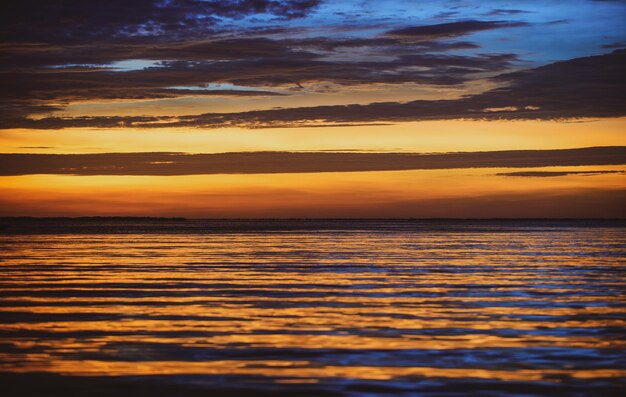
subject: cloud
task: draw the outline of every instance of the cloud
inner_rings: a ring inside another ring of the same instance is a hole
[[[208,127],[232,125],[263,126],[271,124],[288,126],[321,123],[378,122],[391,122],[465,118],[490,120],[499,119],[561,119],[583,117],[617,117],[626,115],[626,77],[623,72],[626,61],[626,51],[616,51],[611,54],[581,58],[555,63],[534,69],[501,75],[495,78],[498,82],[507,83],[505,87],[494,89],[484,93],[453,100],[421,100],[403,103],[396,102],[378,103],[367,105],[326,106],[249,112],[237,114],[205,115],[191,116],[172,125]]]
[[[515,172],[499,173],[495,175],[501,176],[522,177],[554,177],[574,175],[591,176],[595,175],[610,174],[623,174],[625,171],[615,170],[604,170],[600,171],[590,170],[583,171],[523,171]]]
[[[607,44],[602,45],[601,48],[606,49],[620,49],[626,47],[626,41],[621,41],[623,42],[615,42]]]
[[[0,69],[0,128],[31,124],[29,116],[59,111],[72,102],[167,99],[189,96],[225,95],[277,95],[271,88],[307,90],[307,85],[317,86],[325,82],[339,87],[375,84],[401,84],[456,85],[474,80],[478,75],[491,75],[512,68],[517,62],[517,55],[472,53],[449,55],[449,51],[478,49],[479,45],[466,41],[454,41],[448,39],[476,31],[521,26],[519,22],[495,21],[470,21],[390,30],[387,34],[364,37],[312,37],[292,38],[282,29],[264,32],[249,28],[234,29],[211,21],[216,18],[243,18],[250,15],[269,13],[282,18],[294,18],[316,9],[318,1],[274,1],[270,0],[209,2],[194,0],[163,2],[141,0],[125,8],[126,3],[117,0],[95,4],[75,1],[57,3],[28,0],[23,3],[12,3],[0,20],[6,22],[0,32],[2,65]],[[205,84],[226,83],[256,88],[255,90],[218,92],[199,89]],[[407,29],[427,31],[419,40],[407,40]],[[115,69],[116,62],[136,63],[135,69],[125,70]],[[36,125],[64,125],[61,120],[49,120]],[[112,120],[92,119],[102,125],[111,125]],[[171,90],[180,86],[190,86],[190,90]],[[87,119],[68,122],[87,125]],[[270,38],[276,33],[281,38]]]
[[[506,28],[519,27],[527,26],[528,24],[524,22],[504,21],[490,21],[469,20],[439,24],[429,25],[424,25],[414,26],[391,30],[386,32],[386,36],[393,37],[408,38],[426,40],[430,40],[440,38],[447,38],[460,36],[482,31]]]
[[[158,153],[117,153],[64,155],[60,154],[0,154],[0,175],[53,174],[92,175],[170,175],[225,174],[295,173],[408,170],[448,169],[467,168],[572,166],[591,165],[626,165],[626,147],[614,147],[597,147],[577,149],[443,153],[435,154],[397,153],[365,153],[303,152],[247,152],[212,154]]]
[[[505,86],[479,94],[451,100],[420,100],[408,102],[390,102],[355,105],[323,106],[279,109],[233,113],[211,113],[177,117],[99,117],[26,119],[12,113],[5,116],[1,126],[5,128],[40,128],[133,126],[146,128],[165,127],[185,127],[214,128],[235,126],[253,128],[331,125],[336,124],[389,123],[409,121],[455,119],[461,118],[490,120],[507,119],[529,119],[552,120],[591,117],[618,117],[626,115],[626,77],[623,72],[626,61],[626,50],[617,50],[609,54],[579,58],[555,63],[533,69],[499,75],[494,79]],[[280,71],[273,82],[277,84],[288,80],[285,76],[295,80],[324,71],[329,77],[349,84],[350,76],[367,74],[367,70],[354,65],[351,70],[323,63],[290,61],[268,64],[258,63],[237,69],[241,74],[233,82],[244,85],[257,81],[269,70]],[[501,66],[511,61],[508,55],[484,55],[479,58],[468,59],[454,56],[409,56],[397,60],[401,65],[418,62],[437,67],[448,72],[430,77],[426,81],[443,83],[461,80],[469,70],[478,70]],[[390,74],[379,77],[381,82],[406,81],[406,76]],[[187,66],[183,65],[180,73],[184,76]],[[153,79],[157,80],[163,77],[156,73]],[[291,68],[298,70],[289,74]],[[418,79],[419,71],[414,78]]]
[[[28,115],[61,109],[66,104],[78,101],[133,99],[138,100],[214,95],[231,96],[257,96],[280,95],[270,88],[302,87],[308,83],[328,82],[348,86],[377,83],[398,84],[409,82],[442,85],[458,84],[470,80],[474,74],[502,70],[511,66],[515,59],[512,54],[494,55],[458,56],[435,54],[407,55],[400,54],[387,61],[341,61],[317,59],[307,51],[291,52],[283,44],[271,43],[266,40],[237,40],[228,44],[217,43],[218,48],[231,47],[230,54],[239,54],[243,59],[224,61],[164,61],[146,69],[123,72],[100,68],[76,68],[39,70],[34,72],[10,71],[0,74],[3,90],[0,94],[0,110],[5,116],[0,125],[6,129],[18,115],[23,119]],[[207,82],[231,83],[239,86],[260,87],[253,90],[202,90]],[[446,44],[447,49],[473,46],[467,43]],[[432,50],[443,50],[439,44],[429,43],[427,49]],[[189,90],[174,90],[169,87],[186,86]],[[194,54],[197,48],[188,46],[187,50]]]
[[[52,2],[45,0],[23,0],[3,5],[0,15],[0,40],[4,42],[21,42],[66,44],[92,42],[99,40],[109,41],[137,37],[161,37],[165,36],[182,39],[213,32],[217,23],[223,19],[239,20],[245,17],[264,14],[284,19],[300,18],[315,10],[320,0],[226,0],[214,1],[192,0],[135,0],[131,2],[124,0],[90,1],[78,0],[67,0],[60,2]]]
[[[309,26],[276,26],[276,19],[295,19],[316,13],[320,0],[227,0],[223,1],[173,0],[165,2],[154,0],[91,2],[72,0],[64,2],[25,0],[5,5],[0,18],[0,85],[0,128],[131,127],[153,128],[164,127],[212,128],[234,126],[253,128],[296,126],[343,125],[458,118],[503,119],[553,119],[579,117],[609,117],[624,114],[624,79],[616,74],[624,65],[622,51],[602,57],[581,58],[517,73],[502,74],[521,65],[517,54],[481,52],[479,45],[460,38],[478,32],[529,26],[526,22],[507,20],[466,20],[414,26],[360,26],[358,34],[311,36],[315,29]],[[501,73],[497,80],[504,88],[454,100],[373,103],[368,105],[325,106],[227,113],[210,113],[182,116],[50,117],[72,103],[129,100],[173,99],[192,96],[266,96],[285,95],[293,92],[316,93],[328,85],[339,91],[359,86],[418,84],[455,87]],[[493,9],[491,15],[516,15],[524,11],[515,9]],[[206,85],[224,83],[243,88],[223,90],[206,89]],[[135,61],[136,67],[130,70],[114,69],[117,63]],[[355,26],[332,26],[337,31]],[[253,20],[268,21],[256,26]]]
[[[522,10],[516,9],[495,9],[481,15],[488,16],[505,16],[516,15],[520,14],[529,13],[529,11]]]

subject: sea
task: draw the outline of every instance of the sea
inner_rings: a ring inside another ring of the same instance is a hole
[[[0,223],[0,391],[3,396],[353,396],[626,396],[626,220],[304,220],[195,220],[164,218],[1,218]]]

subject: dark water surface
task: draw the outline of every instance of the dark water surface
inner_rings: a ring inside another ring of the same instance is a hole
[[[56,396],[378,396],[538,395],[591,396],[623,395],[626,378],[626,230],[625,222],[591,221],[237,221],[114,219],[51,220],[6,219],[0,221],[0,383],[3,396]]]

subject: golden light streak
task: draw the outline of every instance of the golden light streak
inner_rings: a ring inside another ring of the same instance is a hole
[[[170,151],[174,152],[209,153],[247,151],[344,150],[349,149],[379,151],[427,152],[508,150],[515,149],[555,149],[598,146],[626,145],[626,118],[584,120],[577,122],[523,121],[430,121],[377,126],[259,129],[230,128],[209,130],[195,129],[67,129],[60,131],[36,130],[0,130],[0,151],[7,153],[86,153]]]

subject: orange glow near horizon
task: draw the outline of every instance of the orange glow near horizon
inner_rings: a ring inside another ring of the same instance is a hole
[[[618,201],[626,188],[626,168],[622,166],[549,167],[526,169],[497,168],[403,171],[233,175],[229,174],[181,176],[94,176],[36,175],[0,177],[4,192],[2,215],[67,216],[95,215],[108,216],[172,216],[221,218],[234,217],[486,217],[526,216],[545,217],[552,211],[554,217],[572,217],[576,211],[598,217],[624,216]],[[550,171],[622,171],[616,173],[546,177],[516,177],[495,175],[513,170]],[[587,208],[590,201],[597,200],[599,192],[607,195],[604,205]],[[568,204],[557,205],[566,197],[577,197]]]
[[[108,176],[30,175],[0,178],[2,216],[176,216],[204,218],[364,217],[369,218],[398,217],[624,217],[623,205],[619,204],[626,188],[624,173],[546,177],[508,177],[494,175],[498,173],[525,170],[489,168],[421,171],[260,174],[172,176]],[[0,131],[0,150],[6,153],[43,153],[178,152],[211,153],[247,151],[306,151],[441,152],[525,149],[555,149],[626,144],[623,134],[626,118],[573,122],[539,121],[430,121],[381,126],[300,128],[248,130],[236,128],[209,130],[74,129],[53,131],[13,130]],[[624,171],[624,166],[538,167],[531,171]]]

